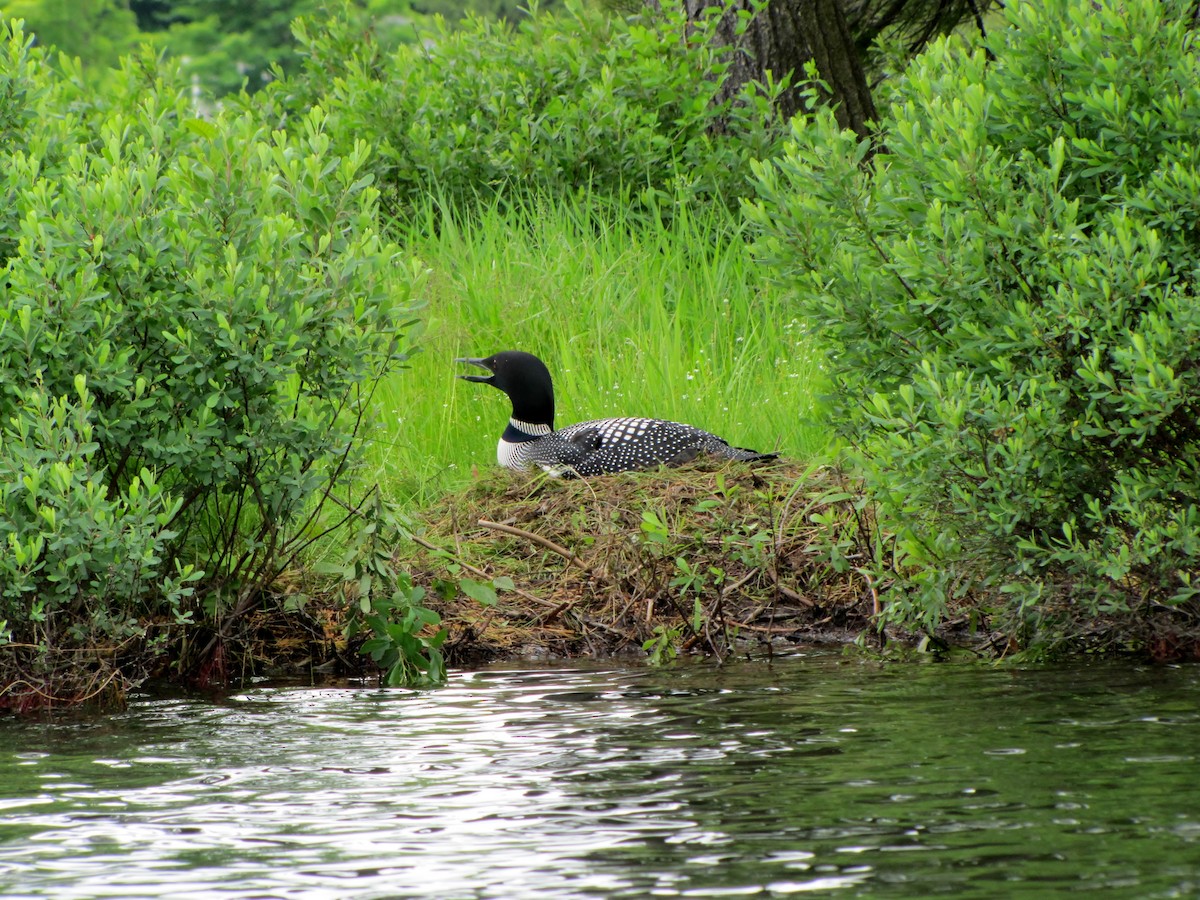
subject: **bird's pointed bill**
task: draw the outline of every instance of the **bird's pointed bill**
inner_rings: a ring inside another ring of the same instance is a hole
[[[468,364],[489,370],[489,375],[465,375],[461,374],[456,377],[472,382],[486,383],[490,381],[493,375],[484,358],[457,358],[453,361],[457,363]]]

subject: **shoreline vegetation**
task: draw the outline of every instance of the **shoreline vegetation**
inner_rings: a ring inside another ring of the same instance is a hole
[[[198,116],[177,70],[148,54],[130,59],[96,91],[66,59],[58,67],[12,25],[0,61],[0,259],[0,709],[119,704],[131,685],[152,677],[205,688],[260,674],[378,674],[386,685],[439,685],[450,667],[506,658],[610,653],[664,664],[687,652],[722,660],[833,640],[871,654],[1032,660],[1073,652],[1129,652],[1159,660],[1200,659],[1200,244],[1195,207],[1200,171],[1189,136],[1200,132],[1200,70],[1184,4],[1175,0],[1011,3],[989,37],[938,39],[879,83],[879,146],[842,129],[823,107],[781,124],[760,89],[720,101],[721,53],[678,37],[690,27],[677,9],[650,21],[576,9],[508,29],[472,22],[430,47],[385,53],[344,22],[301,24],[305,71]],[[552,365],[560,425],[606,415],[647,415],[687,422],[784,458],[771,466],[702,465],[574,482],[496,470],[493,450],[508,413],[503,397],[457,383],[451,359],[510,349],[535,351]]]
[[[783,460],[761,465],[707,463],[587,480],[562,480],[495,469],[481,474],[466,489],[446,494],[411,525],[410,538],[397,550],[396,562],[428,590],[449,636],[441,649],[455,666],[509,659],[621,656],[665,663],[682,653],[703,653],[714,659],[763,658],[807,647],[833,645],[899,658],[913,653],[939,659],[1033,659],[998,598],[963,593],[935,629],[924,632],[879,623],[896,579],[880,576],[879,553],[893,538],[882,532],[860,482],[837,466]],[[1142,610],[1081,620],[1068,588],[1042,611],[1059,622],[1060,653],[1131,652],[1160,662],[1200,659],[1200,642],[1170,610]],[[484,584],[505,583],[483,602],[451,587],[465,573]]]

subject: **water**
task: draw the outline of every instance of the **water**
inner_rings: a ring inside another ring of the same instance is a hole
[[[1112,663],[1021,669],[876,664],[819,655],[759,664],[650,669],[580,666],[462,673],[440,691],[258,686],[222,700],[141,697],[123,715],[85,720],[0,722],[0,894],[5,897],[338,898],[518,898],[775,897],[808,892],[849,897],[1040,897],[1085,891],[1105,897],[1200,897],[1200,667],[1151,668]]]

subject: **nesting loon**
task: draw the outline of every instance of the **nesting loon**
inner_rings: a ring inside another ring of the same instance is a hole
[[[743,461],[771,459],[778,455],[732,447],[723,439],[689,425],[656,419],[627,417],[587,421],[554,431],[554,398],[551,374],[540,358],[522,351],[504,351],[485,358],[462,358],[455,360],[489,370],[490,375],[459,375],[464,380],[489,384],[505,392],[512,402],[512,416],[498,443],[497,456],[499,465],[514,469],[536,466],[552,474],[585,477],[663,465],[676,466],[704,455]]]

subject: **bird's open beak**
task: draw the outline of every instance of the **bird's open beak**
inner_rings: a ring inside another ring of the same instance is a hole
[[[456,358],[454,362],[472,365],[489,370],[489,375],[458,375],[457,377],[468,381],[482,383],[489,383],[494,374],[483,358]]]

